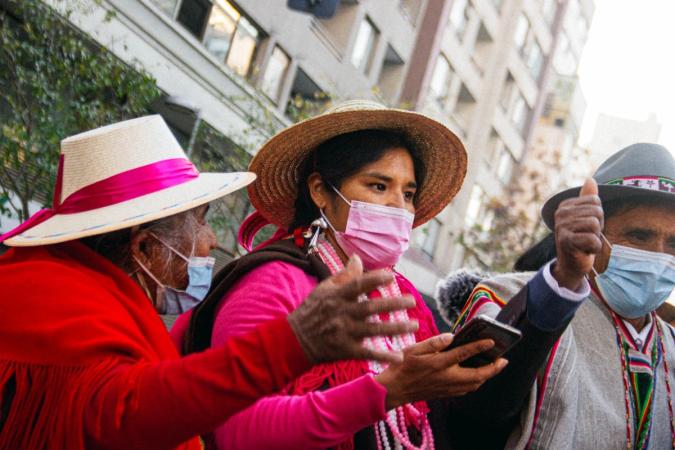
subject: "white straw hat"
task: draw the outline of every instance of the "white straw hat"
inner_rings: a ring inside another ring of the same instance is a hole
[[[246,186],[256,178],[251,172],[221,173],[199,173],[190,162],[163,119],[158,114],[130,120],[99,128],[64,139],[61,143],[61,159],[55,189],[55,203],[51,209],[38,212],[20,226],[0,238],[7,246],[32,246],[58,243],[110,232],[170,216],[212,201]]]

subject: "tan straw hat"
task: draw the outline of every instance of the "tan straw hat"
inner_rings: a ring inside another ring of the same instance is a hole
[[[55,203],[51,209],[42,210],[15,229],[0,237],[0,241],[9,246],[33,246],[57,243],[105,233],[133,226],[176,214],[206,203],[246,186],[255,179],[255,175],[247,172],[235,173],[199,173],[188,159],[161,116],[153,115],[130,120],[99,128],[64,139],[61,143],[61,158],[55,189]]]
[[[426,172],[425,178],[416,198],[416,214],[414,226],[422,225],[440,212],[453,198],[461,187],[467,169],[467,155],[463,145],[455,134],[442,124],[422,114],[398,109],[390,109],[372,101],[356,100],[346,102],[329,109],[325,113],[286,128],[266,142],[251,162],[249,170],[257,174],[257,180],[247,188],[253,205],[269,222],[287,229],[294,219],[294,206],[302,163],[322,143],[336,136],[350,132],[369,129],[388,130],[402,134],[415,147],[424,163]]]

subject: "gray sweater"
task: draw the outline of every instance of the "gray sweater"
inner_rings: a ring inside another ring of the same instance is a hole
[[[506,448],[510,449],[573,450],[626,449],[626,412],[621,357],[611,316],[603,302],[592,294],[584,302],[561,337],[547,376],[541,406],[537,408],[538,385],[533,386],[527,403],[521,412],[520,419],[509,437]],[[657,382],[654,399],[650,449],[660,450],[673,448],[664,365],[662,361],[656,369]],[[508,299],[520,291],[527,281],[527,276],[515,274],[496,277],[481,283],[503,298]],[[672,326],[656,317],[663,331],[665,354],[671,371],[668,375],[671,385],[675,387],[675,341]],[[495,316],[496,309],[486,304],[485,310],[480,312]],[[632,417],[630,423],[633,439],[635,435]],[[533,430],[533,426],[537,409],[539,415]]]

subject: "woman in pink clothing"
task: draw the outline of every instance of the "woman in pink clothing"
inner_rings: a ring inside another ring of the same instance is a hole
[[[248,193],[258,212],[243,225],[239,238],[248,246],[257,230],[267,222],[280,226],[274,237],[222,271],[214,281],[215,286],[206,301],[194,310],[187,336],[187,350],[199,350],[207,337],[213,346],[250,330],[266,320],[291,313],[322,279],[343,269],[351,255],[359,255],[351,264],[362,264],[365,270],[392,270],[408,246],[411,229],[431,219],[449,203],[462,183],[466,167],[466,152],[457,138],[445,126],[417,113],[387,109],[368,102],[352,102],[285,130],[265,144],[250,165],[259,177]],[[481,341],[447,352],[439,352],[450,343],[450,335],[439,335],[428,308],[413,285],[394,270],[395,282],[361,299],[376,304],[378,298],[408,295],[416,299],[416,308],[394,314],[371,316],[385,328],[390,321],[417,320],[418,331],[390,339],[364,338],[364,345],[374,350],[402,351],[405,359],[397,364],[351,361],[321,365],[302,376],[276,395],[267,397],[227,421],[214,433],[216,447],[221,449],[412,448],[429,449],[446,447],[442,432],[432,429],[434,413],[442,412],[442,403],[425,402],[471,392],[506,366],[504,359],[475,370],[458,366],[461,361],[494,345],[491,341]]]

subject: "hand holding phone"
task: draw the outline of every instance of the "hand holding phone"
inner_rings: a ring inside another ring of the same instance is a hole
[[[453,336],[447,332],[414,344],[404,349],[404,359],[402,363],[389,365],[385,370],[374,377],[376,381],[384,386],[386,390],[385,408],[389,410],[403,404],[424,400],[461,396],[477,390],[482,384],[502,371],[507,364],[507,360],[499,359],[491,364],[476,368],[461,367],[461,362],[492,348],[495,343],[486,339],[472,342],[452,351],[442,351],[452,343]]]
[[[447,351],[472,342],[483,339],[491,339],[496,343],[491,349],[467,359],[460,364],[461,366],[475,368],[491,363],[511,349],[522,337],[522,333],[517,329],[502,323],[485,315],[478,315],[466,324],[455,336],[453,342],[443,351]]]

